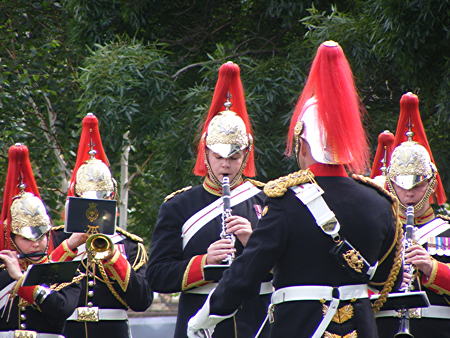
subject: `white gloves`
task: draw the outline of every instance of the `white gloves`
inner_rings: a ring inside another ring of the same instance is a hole
[[[188,323],[187,334],[188,338],[211,338],[213,334],[215,328],[217,324],[224,320],[233,316],[238,311],[236,311],[231,314],[226,316],[210,315],[210,298],[213,290],[209,295],[201,309],[197,312],[195,316],[191,317]]]

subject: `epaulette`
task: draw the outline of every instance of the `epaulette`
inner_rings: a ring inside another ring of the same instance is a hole
[[[143,243],[143,239],[140,237],[125,230],[119,227],[116,227],[116,231],[121,234],[137,242]]]
[[[355,180],[361,183],[371,187],[375,189],[390,200],[391,202],[397,199],[394,194],[393,194],[383,187],[377,183],[377,182],[370,178],[365,176],[353,174],[351,177]]]
[[[64,223],[63,225],[55,226],[52,227],[51,230],[56,231],[64,229]]]
[[[266,183],[256,180],[248,178],[245,180],[248,181],[254,185],[254,186],[263,188],[266,184]]]
[[[314,179],[314,174],[310,170],[306,169],[307,170],[301,170],[268,182],[264,188],[264,193],[269,197],[279,197],[283,196],[289,187],[292,187],[297,185],[306,183],[310,182],[311,183],[315,182]]]
[[[185,187],[176,191],[172,192],[172,193],[165,197],[164,202],[166,202],[175,196],[192,188],[192,186],[188,186],[186,187]]]
[[[438,214],[437,217],[438,217],[449,222],[450,222],[450,216],[448,215]]]

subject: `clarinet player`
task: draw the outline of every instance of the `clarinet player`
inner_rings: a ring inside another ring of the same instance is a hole
[[[430,203],[440,204],[444,203],[446,199],[421,120],[419,110],[419,98],[410,92],[402,96],[400,103],[400,114],[394,144],[394,149],[387,172],[386,183],[389,190],[397,196],[400,202],[403,223],[408,224],[407,219],[408,209],[413,209],[408,213],[413,213],[413,223],[416,229],[414,233],[414,240],[410,245],[406,245],[404,258],[405,268],[402,288],[408,291],[424,290],[432,306],[425,308],[413,308],[408,310],[409,337],[421,338],[426,337],[449,337],[450,329],[450,241],[448,217],[435,215]],[[382,338],[389,338],[404,332],[397,311],[384,310],[376,314],[379,333]]]
[[[220,265],[226,259],[242,252],[260,216],[264,195],[257,186],[263,186],[258,182],[243,177],[255,177],[253,139],[249,118],[247,114],[239,67],[230,61],[221,66],[212,101],[203,129],[199,144],[194,174],[203,177],[203,183],[197,186],[184,188],[173,193],[166,198],[160,209],[156,226],[153,234],[147,276],[152,290],[162,293],[181,292],[179,303],[175,335],[178,338],[186,337],[187,321],[201,306],[216,283],[205,280],[204,269],[205,265]],[[225,321],[217,329],[213,337],[237,337],[248,338],[253,337],[264,319],[272,289],[271,283],[262,283],[258,295],[247,301],[237,314]],[[221,236],[223,208],[222,203],[222,183],[225,177],[229,178],[231,191],[230,196],[232,216],[225,217],[226,233],[235,235],[235,246],[229,236]]]

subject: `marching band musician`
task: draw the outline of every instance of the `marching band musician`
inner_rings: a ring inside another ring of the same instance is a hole
[[[81,289],[76,277],[69,283],[64,284],[23,286],[24,272],[30,264],[40,264],[49,262],[48,253],[51,249],[51,240],[48,235],[51,228],[50,220],[40,196],[31,167],[28,148],[20,143],[10,147],[8,154],[9,163],[3,198],[0,229],[0,302],[0,337],[39,337],[44,338],[61,337],[65,321],[75,309]]]
[[[198,146],[198,151],[194,174],[204,177],[202,185],[184,188],[168,196],[160,209],[156,226],[153,234],[147,276],[153,291],[164,293],[181,292],[175,333],[175,337],[186,337],[187,321],[203,304],[209,291],[217,284],[204,279],[204,265],[219,264],[229,255],[234,253],[238,256],[245,246],[260,215],[264,195],[258,187],[261,183],[244,178],[255,176],[253,139],[249,117],[247,113],[239,66],[229,61],[219,68],[219,73],[210,109],[203,127],[202,136]],[[220,324],[213,337],[253,337],[264,318],[272,290],[271,282],[255,285],[254,295],[246,300],[236,315]],[[231,189],[232,216],[225,219],[227,232],[236,236],[234,247],[230,239],[219,237],[222,229],[221,216],[222,210],[221,206],[222,182],[224,175],[229,177]],[[272,277],[267,274],[266,282]]]
[[[387,172],[387,178],[386,183],[390,191],[398,197],[402,212],[401,219],[404,224],[406,220],[405,212],[408,205],[414,207],[415,238],[416,244],[409,247],[405,253],[405,263],[416,267],[415,282],[412,283],[413,290],[425,290],[432,306],[425,308],[409,309],[410,332],[415,338],[428,337],[448,337],[450,329],[450,238],[448,216],[436,216],[430,204],[432,202],[439,205],[445,203],[446,197],[433,158],[421,119],[419,109],[419,98],[411,92],[403,95],[400,101],[400,114],[394,141],[394,149]],[[377,314],[377,323],[381,337],[392,337],[399,329],[398,312],[385,310]],[[404,285],[408,283],[413,276],[405,273],[404,278]]]
[[[69,338],[109,336],[119,338],[130,337],[130,331],[128,323],[127,310],[144,311],[150,306],[153,299],[153,295],[145,277],[147,254],[141,238],[118,227],[114,235],[109,236],[113,244],[109,254],[101,260],[91,260],[87,258],[85,245],[88,235],[81,233],[75,233],[70,236],[62,231],[63,226],[54,228],[53,234],[56,241],[63,244],[51,254],[53,260],[65,261],[82,258],[82,270],[86,275],[82,282],[82,291],[78,303],[78,307],[68,319],[64,333]],[[75,167],[72,176],[68,192],[68,196],[99,199],[116,199],[116,182],[112,177],[109,168],[109,163],[103,148],[97,118],[90,113],[83,118],[82,129]]]
[[[301,170],[266,184],[264,191],[268,197],[261,218],[244,251],[224,274],[218,286],[195,316],[188,321],[188,337],[198,337],[211,332],[219,322],[233,315],[241,303],[254,294],[255,287],[266,273],[273,269],[275,290],[268,313],[268,321],[271,325],[271,337],[377,337],[376,325],[368,295],[368,283],[377,285],[385,296],[394,287],[401,265],[401,227],[395,216],[399,205],[393,196],[361,176],[348,177],[345,167],[359,173],[366,167],[368,149],[360,115],[360,105],[349,64],[339,44],[331,40],[321,44],[314,59],[308,79],[292,116],[288,137],[288,153],[294,148]],[[382,300],[374,305],[378,308],[382,305]]]

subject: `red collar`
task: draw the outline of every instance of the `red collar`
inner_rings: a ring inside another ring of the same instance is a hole
[[[348,177],[348,175],[343,165],[331,165],[319,163],[315,163],[308,167],[314,175],[317,176],[331,176],[344,177]]]
[[[422,215],[414,218],[414,224],[417,225],[422,225],[427,223],[431,221],[436,218],[434,211],[432,208],[433,207],[429,207]],[[405,224],[406,222],[406,217],[402,214],[401,213],[400,218],[402,223]]]

